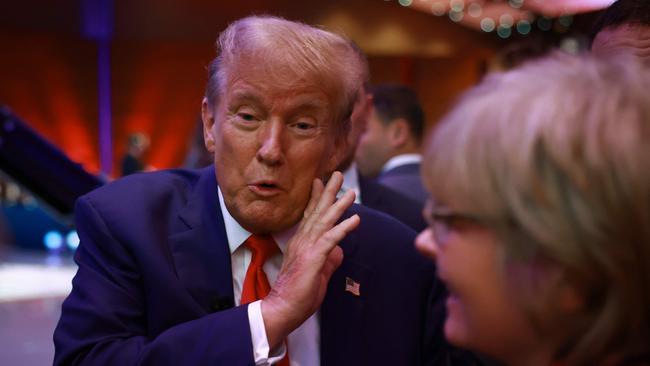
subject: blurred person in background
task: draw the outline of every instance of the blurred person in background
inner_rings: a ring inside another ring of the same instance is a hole
[[[193,169],[203,168],[212,164],[213,164],[213,156],[205,147],[205,142],[203,134],[203,123],[201,118],[199,115],[194,132],[191,135],[188,141],[186,155],[183,163],[183,167]]]
[[[421,158],[420,151],[424,128],[424,114],[415,92],[406,86],[394,84],[384,84],[371,88],[372,104],[368,118],[367,126],[359,141],[355,159],[362,177],[376,178],[377,182],[402,194],[418,202],[426,202],[427,194],[420,179],[420,164]]]
[[[451,343],[490,355],[508,365],[589,365],[626,366],[650,365],[650,92],[650,76],[634,58],[614,59],[559,54],[508,72],[489,76],[480,85],[467,92],[441,122],[426,149],[422,173],[432,198],[425,212],[431,226],[416,238],[417,249],[436,260],[439,278],[448,286],[447,313],[444,328],[446,337]]]
[[[132,133],[127,138],[127,151],[121,162],[121,174],[124,176],[144,171],[145,169],[145,165],[142,159],[149,146],[149,139],[144,133]]]
[[[425,201],[412,198],[403,193],[381,184],[372,179],[359,174],[358,168],[355,162],[355,153],[360,142],[360,138],[365,132],[368,125],[373,103],[373,96],[369,91],[369,71],[366,57],[362,50],[356,44],[351,43],[352,48],[356,51],[361,67],[361,79],[363,83],[360,87],[355,101],[350,119],[350,126],[342,160],[336,169],[344,173],[344,181],[338,196],[348,191],[355,191],[355,202],[390,215],[418,232],[425,228],[426,224],[421,214]]]

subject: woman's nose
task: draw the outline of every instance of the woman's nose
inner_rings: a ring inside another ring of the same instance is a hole
[[[415,244],[416,248],[420,253],[429,258],[435,261],[437,256],[437,247],[435,242],[433,238],[433,233],[431,228],[427,228],[418,235],[415,240]]]

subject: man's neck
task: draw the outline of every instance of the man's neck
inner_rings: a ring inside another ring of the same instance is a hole
[[[230,213],[227,208],[220,189],[218,186],[218,196],[223,219],[230,251],[232,253],[252,234],[241,226]],[[276,242],[282,253],[284,253],[290,238],[294,235],[298,228],[299,224],[298,222],[288,229],[275,233],[271,234]]]

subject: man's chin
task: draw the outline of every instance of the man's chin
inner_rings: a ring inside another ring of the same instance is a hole
[[[302,215],[298,215],[292,212],[288,213],[273,211],[270,210],[266,212],[262,210],[255,210],[255,213],[244,213],[239,217],[233,216],[242,227],[253,234],[268,234],[281,232],[290,228],[299,222]]]
[[[297,220],[293,222],[280,222],[272,220],[250,220],[245,223],[241,223],[243,228],[250,232],[254,234],[271,234],[281,232],[286,230],[290,228],[297,223]]]

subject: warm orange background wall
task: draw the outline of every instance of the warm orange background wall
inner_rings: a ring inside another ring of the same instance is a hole
[[[146,162],[156,168],[178,167],[183,163],[191,136],[200,117],[201,104],[207,73],[207,67],[214,55],[213,46],[207,43],[169,42],[120,42],[113,46],[113,107],[114,159],[117,163],[124,152],[126,137],[133,132],[144,132],[151,138],[151,147],[146,157]]]
[[[112,62],[113,176],[119,175],[119,162],[125,151],[125,142],[129,133],[144,132],[151,138],[151,147],[145,158],[146,163],[156,168],[166,168],[180,166],[184,160],[190,139],[200,115],[200,105],[206,78],[206,68],[214,54],[213,45],[205,43],[147,41],[131,42],[114,42],[111,51]],[[93,42],[52,36],[14,36],[0,35],[1,48],[13,50],[0,58],[0,103],[8,106],[19,116],[49,140],[61,148],[74,160],[80,162],[91,172],[99,172],[98,139],[96,46]],[[422,57],[370,56],[370,65],[373,83],[398,82],[407,84],[417,91],[423,103],[428,123],[435,123],[460,92],[480,79],[484,55],[477,53],[460,57],[430,58]]]
[[[274,13],[324,26],[347,35],[368,53],[373,83],[400,82],[413,87],[419,94],[430,124],[435,123],[459,93],[480,80],[484,63],[495,50],[495,38],[465,28],[448,20],[403,7],[394,2],[371,0],[348,1],[338,0],[308,4],[293,0],[284,0],[267,4],[258,0],[242,0],[242,4],[197,0],[190,2],[161,2],[148,0],[140,2],[116,2],[115,37],[111,43],[111,60],[113,163],[112,176],[118,176],[127,136],[134,131],[149,134],[152,146],[144,159],[147,165],[157,168],[177,167],[183,163],[191,136],[197,124],[206,76],[206,67],[214,56],[214,39],[229,22],[252,13]],[[46,3],[31,13],[14,2],[16,18],[0,14],[0,64],[0,104],[7,105],[35,129],[92,172],[99,172],[97,68],[97,49],[94,41],[82,39],[76,1],[66,0],[59,3],[62,7]]]
[[[151,41],[147,42],[115,42],[111,48],[112,64],[113,176],[119,175],[119,162],[124,153],[127,134],[134,132],[144,132],[151,137],[152,147],[145,158],[147,164],[159,169],[182,165],[190,135],[197,123],[207,67],[214,53],[211,44]],[[31,126],[64,151],[74,160],[82,163],[87,170],[99,172],[96,45],[91,41],[40,35],[0,35],[0,47],[11,50],[0,57],[0,104],[6,105]]]
[[[93,43],[74,39],[58,38],[41,35],[25,35],[21,36],[0,34],[0,48],[4,51],[0,57],[0,104],[7,105],[20,117],[49,140],[64,150],[72,159],[83,163],[86,168],[92,171],[98,171],[99,165],[97,142],[97,128],[96,51]]]

